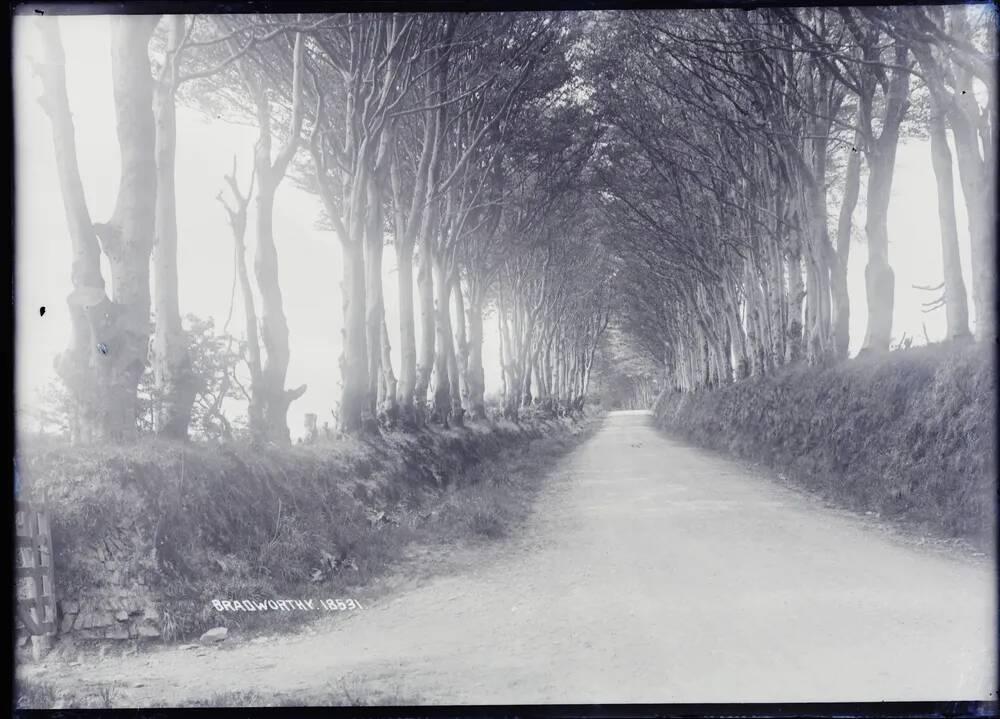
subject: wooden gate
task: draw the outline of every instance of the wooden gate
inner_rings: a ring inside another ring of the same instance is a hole
[[[52,546],[48,507],[44,502],[39,504],[15,500],[16,545],[17,555],[16,580],[16,614],[27,630],[33,636],[47,637],[56,634],[56,603]]]

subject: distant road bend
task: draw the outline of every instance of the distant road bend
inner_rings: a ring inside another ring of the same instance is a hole
[[[648,412],[613,412],[596,433],[561,462],[543,490],[528,526],[506,541],[472,550],[457,570],[416,583],[362,611],[270,643],[244,643],[200,655],[175,649],[83,667],[57,669],[82,685],[124,675],[130,678],[120,702],[129,705],[178,701],[250,688],[266,696],[327,697],[346,679],[355,694],[391,685],[401,701],[428,703],[555,703],[995,699],[996,656],[994,579],[990,562],[909,543],[867,520],[827,508],[809,496],[754,475],[740,465],[667,438],[655,430]]]

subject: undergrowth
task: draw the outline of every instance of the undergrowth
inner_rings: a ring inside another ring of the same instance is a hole
[[[56,572],[63,598],[93,587],[95,581],[79,558],[111,527],[125,520],[138,524],[153,571],[148,582],[160,599],[161,635],[168,641],[192,639],[214,625],[247,630],[291,628],[323,612],[292,611],[218,612],[211,604],[212,599],[312,599],[348,597],[398,562],[412,542],[425,539],[493,539],[503,536],[526,510],[530,486],[555,455],[573,442],[579,427],[572,421],[535,419],[515,424],[509,422],[471,423],[464,428],[408,434],[392,432],[373,439],[347,438],[303,446],[258,448],[237,444],[215,446],[148,441],[125,447],[21,447],[18,458],[23,495],[47,494],[51,509]]]
[[[995,412],[996,378],[991,347],[971,344],[945,344],[861,357],[824,368],[792,367],[766,377],[737,382],[712,391],[662,394],[654,408],[661,426],[700,445],[724,451],[786,472],[792,480],[842,505],[927,528],[946,537],[961,537],[988,551],[993,545],[996,490]]]

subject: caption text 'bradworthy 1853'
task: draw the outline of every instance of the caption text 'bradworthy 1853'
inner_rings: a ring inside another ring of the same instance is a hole
[[[341,611],[365,608],[355,599],[345,599],[271,600],[220,600],[216,599],[211,601],[213,606],[218,612],[231,611],[264,611],[268,610],[289,611],[299,610],[328,611]]]

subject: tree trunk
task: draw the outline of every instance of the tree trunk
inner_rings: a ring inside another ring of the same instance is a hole
[[[747,261],[744,266],[743,279],[745,296],[744,315],[744,324],[750,362],[750,376],[760,376],[766,373],[764,358],[763,335],[761,331],[760,312],[760,296],[759,285],[751,262]]]
[[[460,424],[469,405],[469,351],[467,333],[465,305],[459,273],[455,271],[452,293],[454,297],[455,320],[457,324],[455,328],[455,342],[456,376],[453,381],[452,416],[457,418]]]
[[[498,303],[498,361],[501,369],[500,378],[501,383],[500,396],[501,405],[505,404],[508,391],[507,381],[507,377],[504,364],[506,354],[504,344],[504,337],[503,328],[500,319],[500,313],[502,304]]]
[[[547,350],[543,352],[540,349],[535,355],[534,368],[533,373],[536,379],[537,388],[536,404],[547,410],[549,403],[549,387],[546,360]]]
[[[484,393],[485,389],[482,349],[483,341],[483,326],[482,305],[471,300],[466,312],[468,325],[469,345],[466,383],[468,387],[468,409],[473,419],[480,420],[486,418]]]
[[[752,351],[748,346],[748,338],[740,321],[739,311],[735,293],[731,285],[727,283],[724,287],[725,303],[725,317],[728,330],[733,346],[735,357],[734,375],[736,380],[741,380],[749,376],[751,372],[751,355]]]
[[[258,137],[254,155],[255,168],[258,184],[254,270],[261,298],[260,315],[260,332],[265,355],[261,380],[263,413],[266,439],[280,443],[288,443],[290,439],[287,421],[288,405],[306,391],[306,384],[292,390],[284,389],[290,355],[288,326],[284,311],[279,279],[278,259],[273,233],[273,210],[276,191],[298,146],[302,122],[301,101],[303,38],[297,32],[294,39],[292,90],[293,103],[288,141],[281,147],[273,162],[271,155],[272,142],[270,105],[266,93],[241,66],[241,71],[248,88],[254,94],[258,120]]]
[[[516,350],[512,346],[511,334],[509,330],[507,312],[501,295],[498,302],[498,309],[500,336],[501,367],[504,378],[503,411],[505,417],[516,421],[520,387],[520,379],[516,370],[515,363]]]
[[[769,248],[768,267],[770,274],[768,285],[769,293],[771,339],[770,350],[774,367],[781,366],[785,361],[787,302],[787,291],[780,249],[775,242],[769,242]]]
[[[936,181],[941,234],[945,306],[947,325],[947,335],[949,339],[963,339],[970,336],[966,287],[963,279],[959,253],[957,226],[955,211],[954,191],[951,153],[948,147],[943,111],[932,98],[933,105],[929,123],[931,156]]]
[[[890,194],[895,151],[894,146],[890,155],[872,152],[869,156],[869,173],[867,199],[867,217],[865,226],[868,243],[868,262],[865,269],[865,280],[867,300],[867,328],[862,350],[887,350],[890,344],[894,301],[894,275],[888,260],[887,212]]]
[[[890,345],[894,302],[894,274],[888,261],[888,244],[887,213],[890,196],[896,147],[894,142],[892,147],[869,153],[869,171],[867,201],[867,215],[865,228],[868,244],[868,261],[865,271],[865,280],[867,300],[867,328],[862,350],[886,350]]]
[[[803,334],[802,315],[805,290],[803,285],[801,253],[796,239],[788,252],[787,260],[788,276],[787,317],[785,350],[786,348],[785,363],[796,363],[802,356],[802,340]]]
[[[100,248],[87,205],[80,177],[75,140],[75,130],[66,90],[65,57],[56,17],[37,21],[43,47],[43,61],[34,67],[42,80],[43,90],[40,102],[51,121],[57,173],[72,247],[71,276],[73,291],[67,299],[71,329],[71,339],[68,348],[56,358],[55,367],[69,393],[72,405],[70,416],[70,438],[74,444],[94,442],[107,434],[101,420],[108,414],[106,408],[108,375],[98,370],[107,366],[97,347],[108,332],[105,319],[111,312],[111,302],[107,296],[100,265]]]
[[[385,387],[385,392],[382,405],[379,409],[386,417],[391,425],[398,420],[399,412],[397,401],[397,381],[392,367],[391,354],[391,347],[386,323],[383,315],[381,331],[382,377]]]
[[[118,139],[121,151],[121,172],[118,194],[112,216],[108,223],[95,226],[103,250],[110,260],[114,307],[110,313],[109,336],[101,338],[102,363],[106,363],[109,380],[107,412],[104,424],[108,438],[119,440],[135,437],[137,433],[137,387],[147,361],[150,331],[150,258],[155,236],[156,201],[156,174],[155,129],[152,105],[153,85],[147,46],[159,16],[115,16],[111,18],[112,77]]]
[[[285,384],[290,356],[288,325],[283,309],[283,300],[279,282],[277,253],[273,235],[273,205],[277,185],[270,170],[257,163],[258,187],[256,221],[256,252],[254,260],[254,269],[261,300],[261,337],[265,353],[265,358],[262,370],[262,402],[266,439],[286,444],[290,439],[287,423],[287,411],[290,400],[285,399]]]
[[[342,314],[343,320],[341,353],[339,362],[342,387],[339,414],[339,429],[344,432],[357,432],[363,428],[368,403],[369,369],[367,350],[365,312],[366,307],[365,272],[362,241],[360,237],[355,241],[342,239]]]
[[[561,410],[562,403],[565,396],[566,365],[565,360],[565,341],[561,336],[556,349],[556,354],[554,366],[553,395],[557,408]]]
[[[568,410],[571,414],[576,408],[577,400],[580,396],[580,354],[574,346],[573,351],[573,361],[570,365],[569,376],[570,377],[569,404]]]
[[[877,139],[870,140],[867,154],[869,169],[867,200],[866,234],[868,242],[868,262],[865,272],[868,318],[862,351],[879,351],[888,349],[891,339],[894,298],[894,274],[889,263],[887,217],[897,149],[899,129],[908,108],[909,73],[904,70],[893,70],[889,90],[886,94],[885,107],[881,133]],[[898,45],[895,55],[897,65],[906,65],[908,50]]]
[[[975,314],[975,332],[977,339],[991,339],[995,334],[995,298],[993,293],[995,265],[994,260],[995,252],[992,224],[993,168],[983,164],[978,155],[978,141],[971,129],[966,135],[953,124],[960,179],[966,204],[970,234],[970,251],[972,262],[972,291]]]
[[[534,363],[533,356],[529,356],[529,359],[524,364],[524,369],[522,381],[522,393],[521,406],[530,406],[534,398],[532,392],[532,384]]]
[[[853,215],[859,197],[861,160],[860,135],[856,133],[853,147],[849,153],[845,173],[844,195],[838,219],[836,257],[831,267],[832,316],[833,346],[834,354],[837,358],[844,359],[848,358],[850,338],[849,322],[850,318],[850,301],[847,283],[847,272],[852,233]]]
[[[805,264],[806,272],[806,304],[805,347],[807,362],[812,365],[822,361],[826,352],[825,339],[825,331],[823,315],[823,295],[826,290],[822,275],[824,271],[820,260],[816,257],[815,248],[808,248]]]
[[[462,402],[461,395],[462,374],[459,367],[457,357],[452,343],[451,350],[448,355],[448,375],[450,386],[450,392],[451,404],[449,417],[452,424],[456,426],[464,426],[465,409]]]
[[[245,212],[244,208],[240,224],[234,228],[234,258],[244,311],[247,349],[247,360],[250,372],[250,393],[248,411],[248,426],[252,437],[263,437],[266,432],[263,410],[262,366],[258,330],[258,322],[252,288],[246,263],[246,247],[244,242]]]
[[[544,383],[544,405],[547,411],[552,412],[554,388],[554,381],[552,359],[552,351],[553,333],[550,332],[541,361],[540,368]]]
[[[970,235],[970,250],[972,269],[972,293],[975,316],[975,335],[977,339],[993,341],[996,336],[996,265],[995,210],[996,184],[995,151],[994,147],[996,114],[995,105],[996,79],[986,85],[988,96],[987,109],[981,110],[972,90],[973,78],[969,70],[955,63],[957,88],[963,88],[962,94],[956,93],[954,106],[950,115],[960,180],[966,205]],[[954,6],[947,9],[951,35],[961,38],[969,34],[967,10],[964,6]],[[996,52],[995,27],[991,27],[985,34],[987,57],[994,57]]]
[[[176,152],[176,86],[171,67],[184,31],[184,15],[170,15],[168,19],[167,66],[154,88],[153,105],[156,128],[156,239],[153,256],[155,301],[154,305],[155,327],[152,349],[152,359],[157,397],[154,406],[154,429],[157,435],[175,439],[187,439],[192,407],[198,387],[189,356],[187,338],[182,328],[178,296],[177,240],[175,176]]]
[[[417,286],[420,308],[421,336],[414,391],[414,401],[415,419],[420,426],[426,421],[428,387],[435,360],[434,344],[435,340],[435,320],[433,266],[433,243],[429,228],[435,226],[437,222],[429,222],[427,232],[421,232],[420,254],[418,260]],[[436,214],[432,207],[425,214],[425,218]]]
[[[400,374],[397,395],[400,417],[404,425],[411,425],[414,421],[414,397],[416,378],[416,366],[417,352],[415,336],[413,299],[413,243],[397,240],[396,245],[398,294],[399,298],[400,364]]]
[[[435,326],[436,332],[434,414],[436,420],[447,426],[452,414],[452,395],[458,393],[457,380],[454,386],[452,380],[456,378],[457,364],[455,358],[450,312],[452,283],[449,271],[437,257],[434,263],[433,281],[435,293]]]
[[[382,329],[384,322],[384,305],[382,285],[382,263],[384,239],[383,230],[382,197],[376,173],[370,172],[367,181],[367,218],[364,235],[364,270],[366,278],[365,299],[367,358],[368,365],[367,376],[367,413],[373,417],[377,415],[379,410],[378,396],[380,379],[384,381],[382,373]]]
[[[806,299],[807,305],[806,348],[808,363],[813,364],[825,362],[833,353],[831,338],[831,269],[836,261],[828,234],[826,212],[826,191],[815,187],[811,192],[812,211],[809,213],[811,241],[807,246],[806,261]]]

